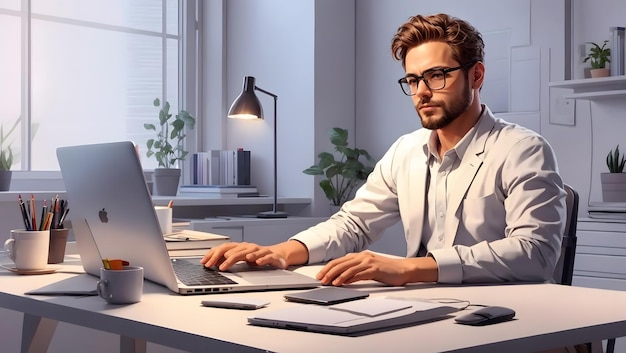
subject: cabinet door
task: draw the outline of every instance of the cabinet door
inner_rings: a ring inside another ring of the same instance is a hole
[[[250,224],[245,225],[244,228],[243,237],[244,241],[255,243],[261,245],[271,245],[288,240],[290,237],[324,220],[326,218],[301,218],[296,221],[280,222],[270,222]]]
[[[210,222],[193,222],[192,225],[193,230],[201,231],[206,232],[228,236],[230,240],[235,242],[239,242],[243,241],[243,226],[239,225],[227,226],[223,226],[211,225]]]

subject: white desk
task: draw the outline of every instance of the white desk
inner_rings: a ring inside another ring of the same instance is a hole
[[[544,284],[477,286],[448,286],[424,284],[403,289],[367,284],[359,286],[371,292],[373,297],[389,295],[426,298],[458,298],[481,304],[509,306],[517,311],[517,320],[491,326],[477,327],[459,325],[450,319],[356,337],[348,337],[259,327],[248,325],[246,319],[252,312],[246,311],[200,307],[200,300],[205,296],[180,296],[152,283],[146,283],[143,299],[140,303],[124,306],[109,305],[97,297],[74,298],[68,297],[24,296],[24,292],[63,280],[70,281],[81,279],[96,282],[94,277],[64,273],[35,276],[19,276],[0,269],[0,306],[25,313],[23,343],[22,352],[28,352],[30,338],[39,323],[43,345],[31,347],[31,352],[46,351],[46,333],[52,334],[56,320],[122,335],[121,348],[127,351],[143,351],[147,341],[188,351],[245,352],[377,352],[386,351],[393,347],[393,352],[529,352],[626,335],[626,296],[625,292]],[[294,304],[282,301],[283,291],[257,293],[242,293],[238,295],[271,299],[270,307],[260,310],[272,310]],[[64,270],[81,269],[74,260],[74,265],[63,265]],[[306,273],[315,272],[315,267],[298,269]],[[0,256],[0,263],[7,263],[5,256]]]

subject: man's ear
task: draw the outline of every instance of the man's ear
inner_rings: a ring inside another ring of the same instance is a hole
[[[483,84],[484,81],[485,67],[483,63],[479,61],[471,68],[470,69],[469,73],[470,73],[469,77],[473,80],[472,83],[472,88],[477,89],[481,88]]]

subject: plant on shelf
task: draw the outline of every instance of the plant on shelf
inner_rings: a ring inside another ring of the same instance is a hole
[[[0,171],[9,171],[13,165],[14,157],[12,148],[12,144],[14,140],[11,136],[18,126],[20,122],[21,118],[18,118],[8,130],[5,130],[3,125],[0,122]]]
[[[610,62],[610,57],[611,53],[610,48],[607,47],[608,41],[609,40],[605,40],[602,44],[602,46],[594,42],[585,42],[591,45],[589,49],[588,55],[583,59],[583,63],[590,62],[592,71],[592,77],[608,76],[608,68],[606,68],[606,63]],[[598,69],[599,71],[593,71]],[[599,74],[600,71],[602,74]]]
[[[619,145],[617,145],[615,149],[610,151],[609,152],[606,157],[606,162],[609,172],[604,172],[600,174],[601,182],[602,198],[604,202],[626,202],[626,173],[624,173],[624,168],[626,164],[626,157],[619,151]]]
[[[611,150],[608,154],[606,158],[606,163],[610,173],[622,173],[624,169],[626,162],[626,157],[620,154],[619,145],[617,145],[615,150]]]
[[[195,125],[195,118],[185,110],[181,110],[172,120],[172,115],[169,111],[171,106],[167,100],[161,108],[160,101],[157,97],[152,104],[156,107],[160,107],[159,114],[159,129],[155,124],[147,123],[143,125],[145,129],[157,132],[156,138],[152,138],[147,141],[147,146],[148,150],[146,154],[148,158],[154,156],[158,162],[158,166],[162,168],[174,168],[178,161],[184,161],[189,152],[185,150],[184,141],[186,136],[186,132],[185,128],[193,129]]]
[[[352,197],[354,190],[362,184],[373,170],[374,159],[369,154],[366,150],[362,149],[348,147],[348,130],[335,127],[331,129],[329,133],[330,141],[335,147],[335,151],[339,156],[338,160],[333,153],[323,152],[318,155],[318,163],[302,171],[308,175],[321,175],[325,177],[319,184],[326,196],[334,206],[340,206]],[[365,164],[360,160],[362,156],[368,164]]]

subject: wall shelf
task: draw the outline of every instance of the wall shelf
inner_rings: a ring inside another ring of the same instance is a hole
[[[613,76],[601,78],[592,78],[562,81],[549,83],[549,87],[554,88],[572,89],[572,93],[563,95],[563,98],[594,100],[610,99],[620,97],[626,97],[626,75],[620,76]]]

